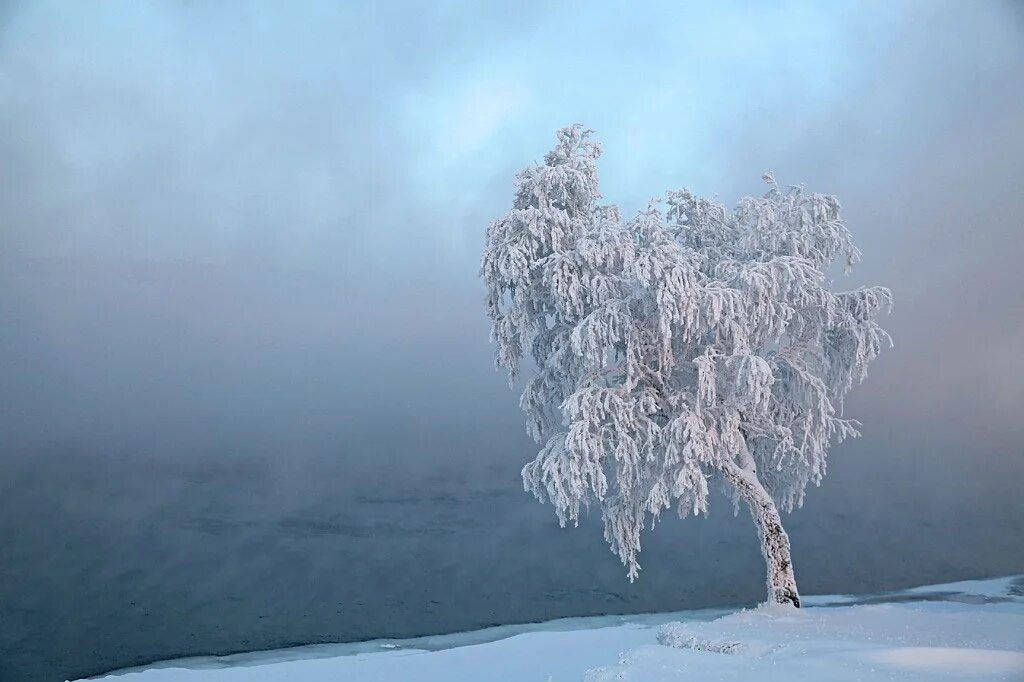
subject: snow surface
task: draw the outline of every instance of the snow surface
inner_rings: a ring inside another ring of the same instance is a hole
[[[1024,680],[1024,576],[932,586],[874,597],[808,597],[804,609],[773,606],[730,612],[714,611],[572,619],[409,640],[382,640],[354,644],[324,645],[232,656],[184,659],[99,677],[112,682],[336,682],[348,680],[392,682],[521,681],[555,682],[759,680]]]

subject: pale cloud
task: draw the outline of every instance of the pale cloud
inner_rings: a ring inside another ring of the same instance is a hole
[[[478,150],[493,140],[502,127],[508,124],[530,104],[529,90],[515,80],[486,77],[472,82],[455,95],[448,107],[442,106],[439,118],[441,124],[439,138],[442,153],[457,161]]]

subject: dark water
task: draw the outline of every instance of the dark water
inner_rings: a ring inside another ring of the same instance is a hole
[[[660,611],[754,602],[762,598],[760,557],[749,519],[732,516],[727,500],[719,500],[709,520],[666,521],[647,537],[642,578],[632,586],[603,543],[597,522],[559,531],[549,507],[536,504],[519,488],[517,461],[481,463],[453,461],[394,476],[385,460],[376,468],[346,466],[344,458],[244,455],[194,459],[192,465],[146,453],[82,453],[54,446],[9,464],[0,497],[0,538],[4,554],[0,572],[0,680],[63,680],[166,658],[382,637],[405,637],[576,615]],[[912,489],[883,507],[857,504],[855,497],[822,490],[789,523],[802,590],[806,592],[862,592],[985,575],[1019,573],[1024,566],[1024,536],[1019,509],[957,508],[947,499],[928,504],[926,494]],[[838,467],[832,483],[844,491],[883,486]]]

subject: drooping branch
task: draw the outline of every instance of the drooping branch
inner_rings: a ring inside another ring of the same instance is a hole
[[[707,512],[709,479],[724,474],[748,501],[761,528],[781,528],[777,511],[801,505],[807,484],[823,480],[829,446],[856,433],[856,423],[841,415],[844,395],[866,375],[867,367],[889,340],[876,319],[891,306],[891,294],[881,286],[833,293],[827,273],[836,260],[849,268],[861,258],[834,197],[780,186],[767,174],[768,190],[762,197],[741,199],[733,209],[681,189],[624,221],[616,207],[601,205],[597,163],[601,150],[584,128],[576,126],[559,131],[557,146],[538,164],[518,174],[513,209],[490,226],[481,267],[498,364],[515,380],[525,353],[537,368],[521,396],[530,434],[543,445],[536,459],[523,469],[524,486],[542,500],[552,502],[562,523],[574,522],[591,503],[601,508],[609,543],[635,578],[641,531],[674,505],[681,514]],[[765,558],[788,556],[788,538],[770,532]],[[750,481],[744,472],[736,457],[747,457],[758,472]]]

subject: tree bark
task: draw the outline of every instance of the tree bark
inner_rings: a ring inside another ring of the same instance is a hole
[[[781,517],[773,500],[758,478],[754,461],[747,453],[741,459],[743,466],[730,462],[722,469],[725,477],[747,503],[760,535],[762,553],[767,565],[767,585],[769,601],[800,607],[800,600],[791,559],[789,539],[781,523]]]

